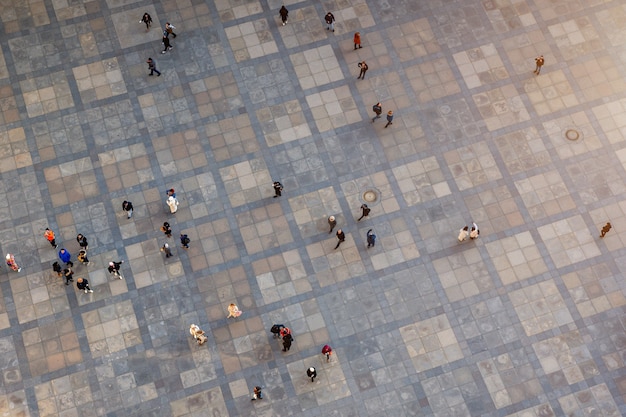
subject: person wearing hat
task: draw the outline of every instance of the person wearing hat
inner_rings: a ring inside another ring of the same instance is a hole
[[[387,125],[386,123],[385,128],[392,124],[393,118],[393,111],[389,110],[387,114]]]
[[[317,376],[316,369],[315,367],[311,367],[307,369],[307,376],[310,377],[312,382],[314,382],[314,380]]]
[[[332,232],[334,228],[337,224],[337,222],[335,216],[332,215],[328,217],[328,223],[330,227],[329,234],[332,233]]]

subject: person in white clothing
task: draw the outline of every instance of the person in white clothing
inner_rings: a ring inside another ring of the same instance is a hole
[[[177,199],[175,197],[171,196],[169,196],[166,202],[170,209],[170,211],[172,214],[177,212],[178,207],[179,203]]]

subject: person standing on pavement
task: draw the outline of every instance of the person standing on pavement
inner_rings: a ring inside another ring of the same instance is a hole
[[[465,241],[469,235],[468,228],[468,226],[467,225],[460,229],[458,237],[458,241],[461,242]]]
[[[7,254],[5,258],[7,266],[12,270],[16,272],[20,272],[21,268],[17,263],[13,255],[9,253],[10,254]]]
[[[162,42],[164,46],[164,50],[160,53],[164,54],[168,51],[172,49],[173,49],[173,47],[170,43],[167,31],[163,30]]]
[[[310,379],[311,377],[311,382],[314,382],[314,379],[317,377],[316,368],[311,366],[307,370],[307,375]]]
[[[373,106],[373,110],[375,114],[375,116],[372,120],[372,122],[381,117],[382,111],[382,107],[380,101]]]
[[[149,70],[150,70],[149,76],[153,76],[153,73],[157,72],[157,76],[161,76],[161,72],[156,68],[156,64],[154,60],[152,58],[148,58],[147,62],[149,66]],[[130,211],[131,215],[128,216],[129,219],[132,214],[132,203],[131,204],[131,209]]]
[[[57,248],[58,246],[56,243],[55,237],[55,233],[51,230],[48,228],[46,228],[44,233],[44,237],[46,238],[53,248]]]
[[[71,254],[64,248],[62,248],[59,252],[59,258],[68,266],[72,267],[73,265],[73,263],[71,261]]]
[[[536,70],[535,68],[534,72],[537,76],[540,72],[542,67],[544,64],[544,59],[543,55],[538,56],[540,57],[535,58],[536,66]]]
[[[166,243],[162,246],[161,251],[165,253],[166,258],[172,257],[173,256],[168,243]]]
[[[88,259],[86,250],[80,250],[78,255],[77,256],[78,261],[82,263],[82,264],[89,265],[90,263],[89,259]]]
[[[368,216],[371,210],[368,206],[368,205],[364,203],[360,207],[362,211],[362,215],[361,216],[357,221],[359,221]]]
[[[367,248],[375,246],[376,236],[373,232],[373,229],[369,229],[367,232],[366,236],[368,245]]]
[[[369,67],[368,66],[365,61],[363,61],[358,64],[358,65],[360,69],[360,73],[357,79],[364,79],[365,74]]]
[[[362,48],[361,43],[361,41],[360,32],[355,32],[354,37],[354,49]]]
[[[330,362],[330,358],[332,354],[332,347],[331,347],[328,345],[324,345],[322,349],[322,354],[326,356],[327,360],[327,362]]]
[[[280,10],[279,9],[279,14],[281,18],[282,22],[282,25],[285,26],[287,22],[288,18],[288,10],[283,4]]]
[[[169,196],[166,202],[169,207],[171,214],[173,214],[177,212],[178,207],[179,203],[177,199],[175,197],[171,196]]]
[[[227,317],[228,318],[238,318],[242,313],[241,309],[240,311],[236,304],[232,303],[230,303],[227,310],[228,310],[229,314]]]
[[[117,277],[121,280],[123,278],[120,272],[121,264],[125,262],[122,260],[118,262],[111,261],[109,264],[108,269],[109,273],[110,273]]]
[[[473,225],[470,231],[469,237],[473,240],[478,238],[480,233],[478,227],[476,223],[473,223]]]
[[[68,267],[69,268],[64,269],[64,271],[63,272],[66,280],[65,284],[66,286],[70,284],[70,282],[73,282],[73,275],[74,273],[72,269]]]
[[[89,283],[87,279],[85,278],[78,278],[77,281],[77,288],[80,290],[84,290],[85,293],[93,293],[93,290],[89,287]]]
[[[275,194],[274,198],[280,197],[282,194],[283,187],[281,183],[279,181],[275,181],[273,184],[273,189],[274,187]]]
[[[283,337],[283,352],[289,351],[292,343],[293,338],[292,338],[291,334],[288,334]]]
[[[328,223],[330,228],[329,233],[329,234],[332,233],[333,230],[337,223],[335,216],[332,215],[328,217]]]
[[[52,268],[54,272],[56,272],[59,277],[63,276],[62,275],[62,272],[63,270],[60,264],[56,261],[52,264]]]
[[[181,244],[185,249],[189,249],[189,246],[190,240],[187,234],[180,233],[180,238]]]
[[[345,233],[341,230],[343,229],[338,229],[337,233],[336,231],[336,236],[338,240],[338,242],[335,248],[334,247],[335,251],[340,245],[342,243],[345,241]]]
[[[151,16],[146,12],[140,21],[140,23],[145,23],[146,25],[147,31],[149,31],[151,26],[152,22]]]
[[[123,211],[127,213],[127,217],[129,220],[132,216],[133,212],[133,207],[132,202],[128,201],[124,201],[122,204]],[[156,67],[155,68],[154,66],[153,71],[156,71]],[[149,58],[149,61],[151,61],[151,58]],[[160,75],[161,74],[157,71],[158,74]],[[152,75],[152,74],[153,73],[149,74]]]
[[[176,33],[173,32],[174,29],[176,29],[176,27],[170,23],[168,22],[166,22],[165,27],[165,32],[166,30],[168,37],[171,33],[175,39],[177,37]]]
[[[168,222],[164,222],[160,229],[165,235],[167,238],[171,238],[172,234],[172,230],[169,223]]]
[[[76,238],[77,242],[78,242],[81,249],[86,250],[84,251],[88,250],[88,242],[85,236],[81,234],[78,234]]]
[[[325,16],[325,21],[327,25],[327,30],[332,30],[332,32],[335,32],[334,25],[335,19],[334,15],[330,12],[328,12]]]
[[[393,115],[393,111],[390,110],[387,114],[387,124],[385,126],[386,129],[388,126],[393,124],[393,120],[394,116]]]

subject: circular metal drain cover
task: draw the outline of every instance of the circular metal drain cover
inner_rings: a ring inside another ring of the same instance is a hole
[[[582,133],[578,130],[574,128],[568,128],[567,130],[566,128],[564,135],[567,140],[572,141],[577,141],[582,138]]]
[[[377,190],[373,189],[368,189],[362,193],[362,200],[368,204],[372,204],[378,202],[379,198],[379,193]]]

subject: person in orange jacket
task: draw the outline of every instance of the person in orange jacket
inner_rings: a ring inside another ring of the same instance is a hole
[[[55,237],[55,233],[51,230],[48,228],[46,228],[44,234],[44,235],[53,248],[57,248],[59,246],[56,244]]]
[[[355,50],[358,48],[362,48],[361,43],[361,41],[360,32],[356,32],[354,35],[354,48]]]

